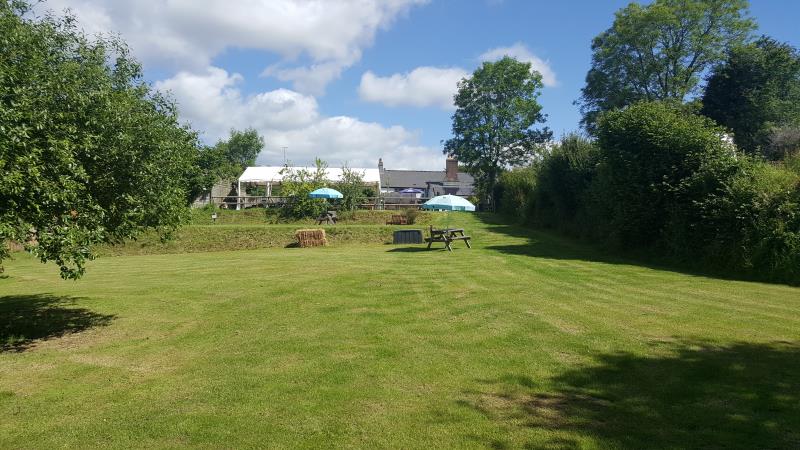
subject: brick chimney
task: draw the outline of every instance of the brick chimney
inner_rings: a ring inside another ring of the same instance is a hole
[[[448,157],[446,161],[446,181],[453,182],[458,181],[458,161],[454,158]]]
[[[379,158],[378,164],[378,168],[380,172],[382,172],[384,171],[384,167],[383,163],[382,158]]]

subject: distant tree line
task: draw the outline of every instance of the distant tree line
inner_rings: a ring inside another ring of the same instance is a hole
[[[502,173],[494,193],[500,211],[535,227],[548,228],[589,240],[612,251],[724,274],[800,284],[800,56],[795,48],[766,37],[750,38],[754,24],[747,16],[747,2],[736,0],[657,0],[647,6],[632,4],[617,13],[613,26],[593,41],[593,59],[581,100],[587,135],[571,134],[541,150],[533,163]]]

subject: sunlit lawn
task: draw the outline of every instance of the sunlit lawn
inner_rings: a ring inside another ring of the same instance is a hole
[[[455,251],[421,251],[425,246],[347,245],[313,249],[277,248],[256,250],[100,258],[91,264],[84,279],[77,282],[59,280],[56,268],[22,255],[7,263],[0,290],[0,448],[190,447],[445,448],[800,448],[800,288],[716,279],[607,260],[599,253],[546,234],[532,233],[465,214],[452,214],[447,224],[464,226],[473,237],[473,250],[457,242]]]

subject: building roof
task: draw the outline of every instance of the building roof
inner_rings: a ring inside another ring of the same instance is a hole
[[[389,188],[407,188],[411,187],[418,188],[427,188],[428,182],[442,182],[445,178],[445,171],[428,171],[406,170],[384,170],[381,174],[381,186]]]
[[[432,197],[440,195],[451,194],[461,196],[470,196],[475,194],[474,186],[471,181],[469,183],[461,181],[460,182],[448,183],[432,184],[429,195]],[[458,188],[455,192],[446,190],[449,188],[453,188],[454,187]]]
[[[255,166],[253,167],[247,167],[243,174],[239,177],[238,181],[242,183],[248,182],[271,183],[279,183],[284,178],[282,172],[287,168],[283,166]],[[364,183],[378,183],[380,180],[380,175],[378,169],[353,168],[351,170],[362,173]],[[331,182],[341,181],[342,173],[342,168],[328,168],[326,171],[326,179]],[[313,172],[317,168],[309,167],[289,167],[288,169],[292,171],[307,170]]]
[[[386,189],[418,188],[423,189],[431,189],[430,195],[439,195],[445,193],[444,187],[458,187],[457,195],[462,195],[466,196],[474,194],[474,178],[469,174],[462,172],[458,172],[458,182],[447,182],[445,171],[426,171],[404,170],[383,170],[381,173],[381,186]]]

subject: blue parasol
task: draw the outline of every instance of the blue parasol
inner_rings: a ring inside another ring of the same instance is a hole
[[[444,195],[433,197],[421,206],[425,209],[444,210],[453,211],[475,211],[475,205],[464,198],[452,195]]]
[[[343,198],[343,194],[336,190],[329,188],[320,188],[309,193],[309,197],[313,198],[336,199]]]

